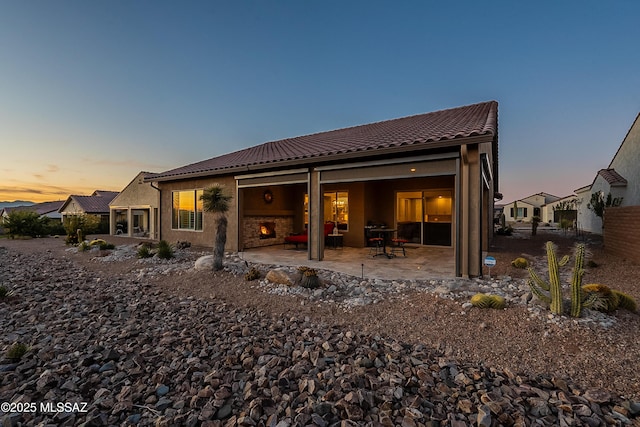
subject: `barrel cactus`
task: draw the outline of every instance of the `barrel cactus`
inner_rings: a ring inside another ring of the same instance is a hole
[[[633,312],[637,311],[637,303],[633,297],[625,293],[612,289],[605,285],[599,284],[587,284],[582,287],[584,306],[600,311],[608,313],[615,311],[617,309],[625,309]]]
[[[517,268],[523,269],[528,267],[528,262],[525,258],[521,257],[518,257],[511,262],[511,265]]]
[[[320,280],[315,269],[308,268],[302,273],[301,284],[299,284],[303,287],[313,289],[320,287]]]
[[[261,274],[259,270],[255,267],[251,267],[250,270],[245,273],[244,277],[246,281],[252,281],[260,278]]]
[[[491,294],[486,294],[478,293],[471,298],[470,303],[474,306],[480,308],[487,308],[502,309],[506,307],[506,302],[504,298],[500,296]]]

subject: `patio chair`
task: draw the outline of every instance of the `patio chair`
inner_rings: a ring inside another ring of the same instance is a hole
[[[397,253],[402,252],[403,256],[406,257],[405,245],[408,241],[408,240],[400,238],[395,238],[391,239],[393,245],[391,249],[391,254],[395,255]]]
[[[369,239],[370,247],[369,255],[375,257],[379,255],[385,255],[384,250],[384,246],[383,248],[384,241],[382,237],[374,237]]]

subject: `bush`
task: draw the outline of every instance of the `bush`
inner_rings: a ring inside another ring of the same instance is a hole
[[[499,235],[511,236],[513,232],[513,228],[509,225],[509,226],[498,228],[500,229],[496,230],[496,234]]]
[[[153,254],[149,245],[145,244],[143,244],[138,248],[137,253],[138,258],[149,258],[153,256]]]
[[[174,257],[173,249],[169,243],[165,240],[161,240],[158,245],[158,247],[157,254],[159,258],[164,259],[170,259]]]
[[[13,294],[13,292],[3,285],[0,285],[0,300],[3,300],[9,297]]]
[[[246,273],[245,273],[244,277],[246,281],[251,281],[259,279],[261,275],[260,271],[255,267],[251,267],[251,269]]]
[[[17,361],[21,359],[27,352],[29,348],[26,344],[22,343],[15,343],[7,350],[6,357],[13,361]]]
[[[55,219],[46,217],[44,217],[45,234],[51,236],[62,235],[66,234],[63,224],[59,219]]]
[[[38,237],[46,234],[45,219],[35,212],[27,211],[14,211],[5,219],[4,224],[7,233],[11,238],[15,238],[17,236]]]
[[[67,244],[77,244],[84,240],[87,235],[94,233],[99,229],[101,219],[93,215],[79,214],[81,215],[74,215],[65,217],[63,224],[67,236],[66,241]]]

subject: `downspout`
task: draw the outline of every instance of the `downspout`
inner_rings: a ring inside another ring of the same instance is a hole
[[[314,205],[313,200],[311,189],[311,182],[312,174],[310,169],[307,175],[307,183],[308,205],[308,214],[307,235],[307,239],[311,239],[311,226],[313,214],[313,209]],[[307,256],[310,261],[312,258],[312,249],[310,244],[307,244]]]
[[[162,210],[161,199],[161,195],[162,193],[160,189],[154,185],[154,181],[150,182],[150,186],[158,191],[158,217],[155,222],[154,227],[157,223],[158,227],[156,231],[157,236],[157,240],[161,240],[161,229],[162,231],[161,222],[161,214]]]
[[[455,193],[455,198],[456,202],[455,209],[455,254],[454,252],[455,260],[455,277],[461,277],[461,253],[460,249],[461,235],[461,211],[460,207],[461,201],[461,188],[460,169],[461,171],[460,162],[460,158],[456,158]]]
[[[461,145],[462,169],[462,182],[463,186],[462,197],[463,198],[462,205],[462,226],[461,228],[464,234],[463,239],[466,243],[464,245],[464,249],[462,253],[462,278],[469,278],[469,197],[469,186],[470,182],[469,171],[468,153],[467,144]]]

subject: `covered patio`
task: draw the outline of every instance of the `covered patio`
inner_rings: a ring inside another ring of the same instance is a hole
[[[278,245],[248,249],[240,253],[241,257],[249,262],[289,266],[306,266],[314,268],[330,270],[359,277],[372,278],[391,280],[423,280],[449,278],[455,275],[455,260],[453,254],[454,249],[450,247],[440,247],[406,246],[406,258],[402,254],[391,258],[370,255],[370,248],[358,248],[348,247],[325,250],[324,257],[322,261],[308,259],[306,250],[297,250]]]

